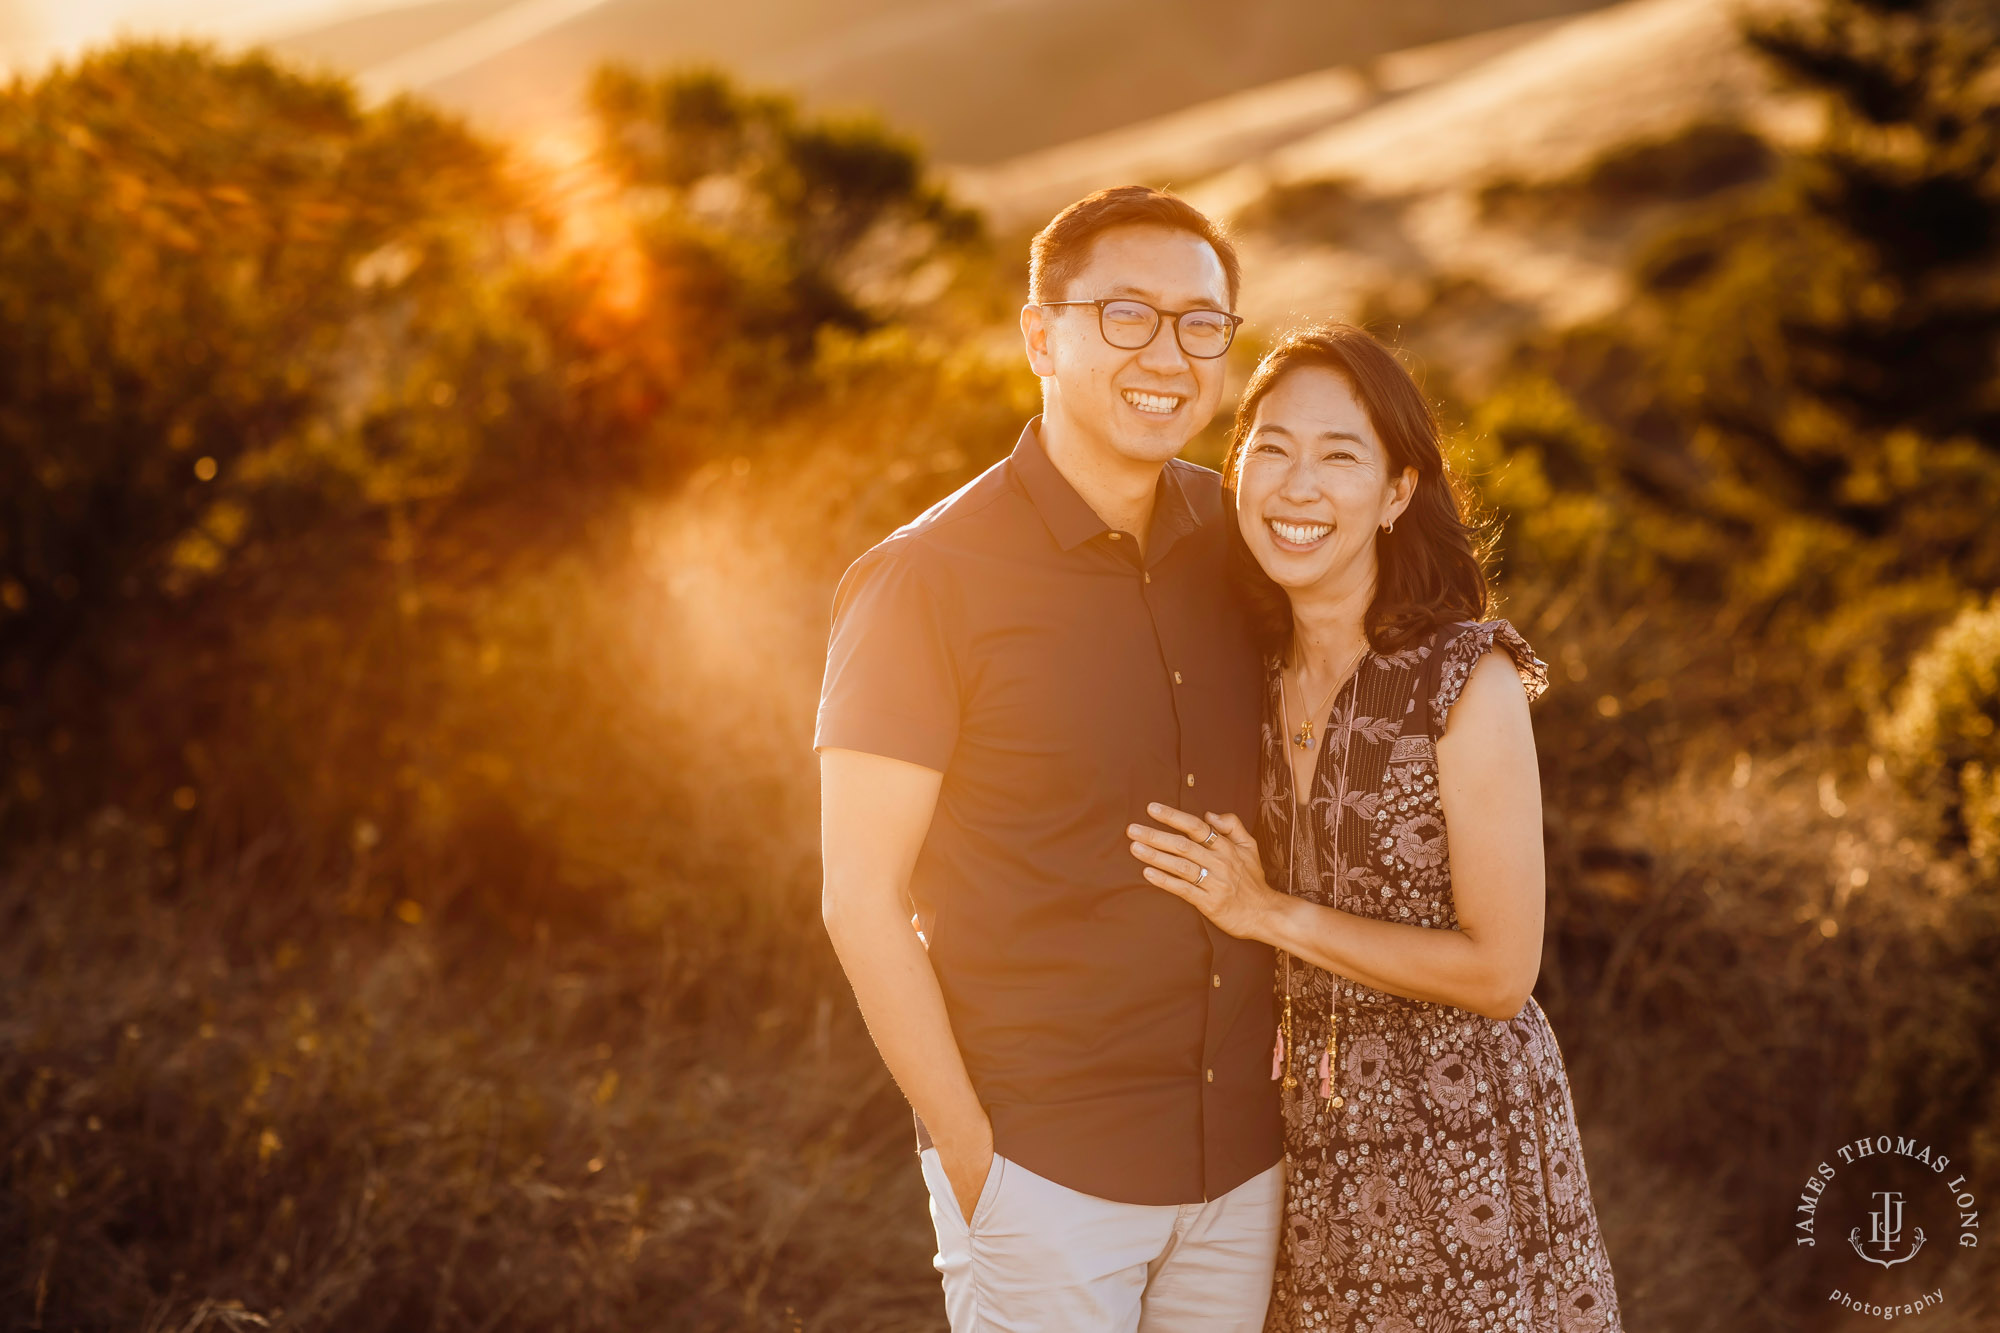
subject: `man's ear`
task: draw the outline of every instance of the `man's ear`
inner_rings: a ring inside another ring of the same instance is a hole
[[[1020,313],[1020,325],[1029,364],[1033,372],[1040,378],[1053,377],[1055,370],[1048,344],[1050,330],[1048,312],[1039,305],[1028,303],[1023,306]]]

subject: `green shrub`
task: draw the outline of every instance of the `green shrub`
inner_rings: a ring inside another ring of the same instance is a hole
[[[2000,860],[2000,595],[1966,607],[1915,657],[1894,708],[1878,723],[1878,738],[1904,774],[1920,791],[1942,802],[1950,832],[1981,860]]]
[[[56,837],[108,801],[157,819],[170,843],[240,842],[276,824],[348,857],[354,828],[375,827],[374,862],[392,864],[402,833],[490,843],[493,810],[547,802],[514,800],[541,764],[490,764],[506,720],[481,717],[478,735],[446,731],[493,692],[499,639],[574,640],[557,616],[498,634],[483,618],[580,553],[587,569],[637,497],[669,493],[708,460],[835,445],[860,470],[893,466],[910,435],[946,433],[966,466],[1012,436],[991,420],[1017,400],[929,350],[984,281],[978,219],[948,200],[913,149],[876,125],[808,116],[782,98],[740,91],[718,74],[604,75],[595,107],[603,140],[587,203],[526,188],[522,164],[441,112],[408,98],[367,110],[344,82],[186,44],[131,43],[105,49],[7,90],[0,110],[0,838]],[[561,689],[535,652],[514,651],[497,677],[525,689]],[[870,374],[859,373],[853,339],[873,331]],[[503,880],[536,858],[498,857]],[[557,219],[573,205],[590,227]]]

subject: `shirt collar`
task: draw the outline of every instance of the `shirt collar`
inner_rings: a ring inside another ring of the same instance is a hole
[[[1026,424],[1010,458],[1026,493],[1062,549],[1070,550],[1111,529],[1053,464],[1040,440],[1039,427],[1043,419],[1039,413]],[[1170,462],[1163,468],[1156,491],[1154,512],[1146,552],[1146,565],[1156,564],[1178,538],[1194,530],[1198,524],[1176,468]]]

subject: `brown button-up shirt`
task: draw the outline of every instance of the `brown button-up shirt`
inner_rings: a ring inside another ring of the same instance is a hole
[[[939,802],[909,885],[956,1037],[1001,1155],[1066,1186],[1117,1202],[1172,1204],[1212,1199],[1277,1162],[1282,1148],[1278,1098],[1269,1074],[1275,1034],[1270,947],[1223,934],[1181,899],[1144,881],[1124,830],[1154,802],[1257,819],[1261,672],[1246,616],[1226,584],[1219,476],[1177,459],[1162,471],[1147,545],[1109,529],[1047,458],[1035,419],[1010,456],[860,557],[845,574],[837,598],[814,746],[879,753],[942,771]]]

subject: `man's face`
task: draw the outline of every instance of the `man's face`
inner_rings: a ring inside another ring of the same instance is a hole
[[[1073,433],[1134,462],[1162,463],[1176,456],[1214,414],[1221,400],[1225,357],[1194,358],[1181,351],[1171,320],[1164,319],[1148,345],[1133,351],[1112,346],[1101,334],[1097,309],[1089,306],[1041,307],[1030,305],[1023,309],[1022,324],[1032,368],[1044,381],[1046,411]],[[1150,225],[1112,228],[1094,239],[1086,265],[1055,300],[1131,297],[1170,312],[1200,308],[1228,311],[1227,278],[1219,257],[1206,241],[1188,232]]]

